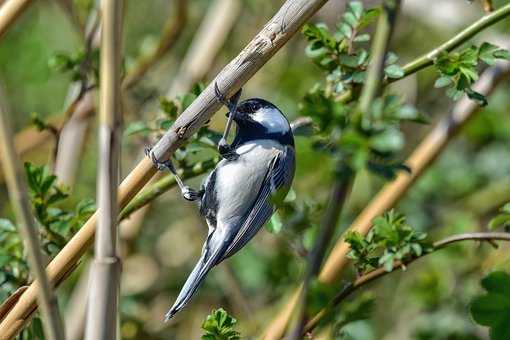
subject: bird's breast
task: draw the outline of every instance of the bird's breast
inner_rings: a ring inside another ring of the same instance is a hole
[[[216,172],[215,189],[217,200],[217,227],[233,225],[238,225],[240,220],[252,206],[260,190],[261,186],[273,159],[283,148],[280,143],[270,140],[259,140],[240,145],[236,148],[236,152],[240,157],[234,161],[223,160],[217,165]]]

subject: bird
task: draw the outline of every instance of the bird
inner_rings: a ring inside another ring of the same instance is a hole
[[[270,219],[276,208],[276,200],[282,200],[290,189],[295,174],[295,154],[294,137],[289,122],[283,113],[272,102],[259,98],[250,98],[237,104],[241,93],[240,89],[228,102],[215,84],[215,90],[218,100],[229,108],[228,119],[224,134],[218,145],[218,150],[222,159],[204,180],[199,191],[184,185],[178,176],[170,161],[161,162],[148,152],[159,169],[168,168],[175,176],[183,197],[190,201],[197,201],[200,213],[208,225],[208,233],[199,259],[183,286],[175,302],[165,316],[166,322],[187,305],[211,269],[237,252],[251,240],[265,223]],[[232,120],[237,127],[234,139],[230,145],[226,141]]]

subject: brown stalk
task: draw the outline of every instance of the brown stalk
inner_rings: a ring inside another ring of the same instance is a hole
[[[97,189],[98,217],[97,236],[95,240],[95,255],[91,269],[91,288],[89,297],[85,340],[108,340],[117,338],[118,302],[119,298],[121,262],[117,254],[118,224],[117,218],[119,210],[117,196],[117,188],[119,180],[119,172],[122,116],[121,99],[122,28],[123,6],[123,0],[101,1],[102,36],[101,41],[100,81],[99,140],[99,165]]]
[[[449,116],[439,122],[417,147],[407,160],[406,164],[411,170],[411,174],[402,171],[394,181],[384,187],[352,223],[348,231],[355,231],[363,235],[367,234],[371,227],[373,218],[382,214],[393,207],[403,196],[416,180],[433,162],[458,132],[479,109],[477,104],[467,98],[464,98],[457,103]],[[336,244],[326,261],[319,275],[319,280],[327,284],[335,281],[340,277],[348,262],[346,255],[350,248],[342,237]],[[474,86],[475,90],[487,96],[492,92],[499,82],[510,75],[510,64],[506,63],[486,70]],[[284,333],[293,310],[299,292],[299,288],[266,330],[265,339],[280,339]]]
[[[159,160],[169,156],[204,124],[208,121],[221,105],[216,99],[213,85],[217,83],[223,93],[228,96],[234,93],[250,79],[301,27],[327,0],[287,0],[276,14],[230,64],[226,66],[202,93],[179,117],[172,127],[153,148],[155,155]],[[91,244],[94,237],[97,216],[96,212],[82,227],[46,268],[51,282],[57,282],[73,269],[75,265]],[[5,334],[9,338],[17,334],[26,323],[29,317],[37,309],[36,295],[39,288],[32,284],[22,295],[16,304],[5,317],[0,324],[0,334]],[[118,194],[119,206],[121,210],[129,202],[156,173],[156,169],[149,158],[144,157],[120,185]]]
[[[64,329],[62,321],[59,314],[57,301],[51,284],[48,279],[44,266],[45,264],[39,242],[38,226],[32,213],[32,208],[29,199],[27,187],[14,146],[12,132],[8,118],[8,111],[4,104],[3,94],[0,90],[0,137],[1,161],[5,174],[10,200],[14,210],[19,231],[23,240],[31,272],[33,275],[39,288],[38,293],[38,298],[41,308],[45,334],[51,340],[64,340]],[[0,332],[0,338],[3,338],[3,333]]]

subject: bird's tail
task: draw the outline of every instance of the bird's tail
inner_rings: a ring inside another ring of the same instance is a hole
[[[172,307],[170,309],[165,316],[165,321],[167,321],[183,308],[184,308],[197,290],[211,268],[217,264],[221,260],[223,255],[228,247],[225,243],[217,249],[211,254],[210,251],[204,251],[200,259],[187,279],[178,296]]]

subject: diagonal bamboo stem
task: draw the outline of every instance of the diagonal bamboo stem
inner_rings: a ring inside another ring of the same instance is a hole
[[[186,110],[153,149],[156,156],[162,160],[164,156],[168,156],[181,145],[203,125],[219,109],[220,104],[216,99],[213,86],[217,82],[222,92],[227,95],[234,93],[252,77],[300,28],[327,0],[287,0],[275,15],[233,61],[224,68],[207,88]],[[46,268],[51,282],[57,282],[70,272],[88,248],[94,237],[97,218],[96,212],[82,227]],[[39,287],[30,285],[0,324],[0,334],[5,334],[9,338],[17,334],[26,323],[29,317],[37,309],[36,296]],[[118,195],[119,205],[121,209],[129,202],[156,173],[156,169],[149,157],[144,157],[123,181],[120,186]]]
[[[44,265],[44,261],[39,242],[38,228],[31,210],[26,184],[21,170],[20,163],[15,151],[12,133],[8,120],[8,114],[3,101],[3,95],[0,90],[0,136],[1,162],[3,166],[10,198],[12,203],[20,231],[28,257],[31,272],[32,272],[40,289],[38,298],[40,302],[45,333],[49,340],[65,340],[63,323],[58,310],[58,304],[45,270]],[[2,333],[0,333],[0,338],[2,338]]]
[[[435,127],[416,148],[406,162],[412,174],[401,172],[394,181],[386,185],[352,223],[348,230],[356,231],[364,235],[370,230],[373,218],[382,214],[398,202],[421,174],[428,168],[447,145],[479,108],[477,104],[467,98],[463,98],[455,107],[450,115],[438,123]],[[326,261],[319,276],[319,281],[327,283],[333,282],[339,278],[348,262],[346,255],[349,250],[348,244],[341,239],[336,244]],[[265,335],[265,339],[279,339],[283,336],[299,293],[300,289],[297,289],[267,329]],[[485,71],[473,88],[485,95],[489,95],[501,80],[509,76],[510,72],[510,63],[505,63]]]
[[[99,135],[100,155],[97,187],[98,197],[98,222],[94,261],[91,270],[91,289],[88,302],[86,333],[86,340],[108,340],[117,338],[118,305],[120,284],[120,268],[121,264],[117,254],[118,224],[117,218],[118,214],[117,188],[119,180],[119,172],[122,116],[121,99],[122,30],[123,0],[101,0],[102,24],[101,57],[100,67],[101,85],[99,121],[100,125]]]
[[[8,1],[0,5],[0,39],[5,34],[8,29],[14,22],[23,12],[26,8],[32,1],[30,0],[8,0]]]

